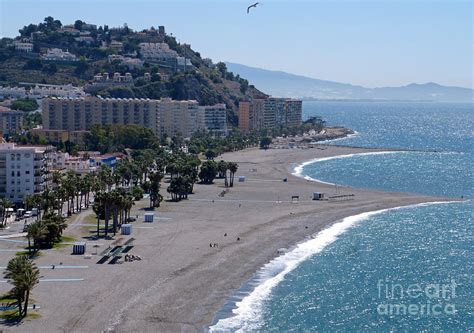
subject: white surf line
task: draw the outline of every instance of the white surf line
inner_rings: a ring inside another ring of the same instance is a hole
[[[311,239],[298,244],[291,250],[282,255],[275,258],[263,266],[258,270],[250,281],[254,280],[257,286],[245,296],[238,298],[239,300],[235,302],[235,307],[232,311],[232,316],[220,319],[213,323],[209,328],[209,332],[233,332],[258,331],[264,301],[269,297],[274,287],[278,285],[285,277],[289,273],[310,257],[321,252],[329,245],[336,241],[345,232],[359,223],[373,216],[390,211],[441,204],[458,203],[458,201],[449,201],[445,202],[431,202],[391,208],[368,212],[363,213],[347,217],[335,223],[319,232]],[[239,291],[233,295],[235,298]]]
[[[334,183],[327,182],[317,179],[313,178],[309,176],[303,176],[304,167],[308,165],[316,163],[330,160],[337,159],[349,158],[357,156],[382,155],[387,154],[406,153],[410,151],[380,151],[376,152],[356,153],[351,154],[331,156],[329,157],[316,158],[302,163],[296,166],[291,174],[293,175],[307,180],[314,181],[330,185],[337,185]],[[341,184],[336,184],[339,185]]]
[[[353,138],[360,135],[360,133],[356,131],[353,132],[355,133],[349,134],[346,136],[338,138],[330,139],[323,140],[319,141],[310,142],[310,144],[323,144],[331,142],[339,141],[348,139]]]
[[[39,282],[78,282],[86,280],[83,278],[50,278],[48,279],[39,279]],[[0,283],[7,283],[10,281],[8,280],[0,280]]]

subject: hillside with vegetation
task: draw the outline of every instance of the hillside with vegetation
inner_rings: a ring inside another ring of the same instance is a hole
[[[116,73],[123,75],[130,73],[133,78],[133,84],[109,87],[93,91],[92,93],[106,97],[135,98],[156,98],[167,97],[179,100],[194,99],[202,105],[210,105],[224,102],[228,108],[228,119],[231,125],[237,125],[236,111],[239,100],[263,94],[245,79],[228,71],[224,63],[213,64],[209,59],[203,59],[199,53],[186,44],[180,44],[172,34],[160,33],[154,27],[140,31],[135,31],[127,26],[112,28],[90,24],[77,20],[74,24],[65,25],[51,17],[47,17],[40,24],[31,24],[20,29],[17,38],[1,38],[0,43],[0,85],[13,86],[28,83],[88,85],[92,81],[95,75],[106,72],[111,74]],[[109,61],[109,55],[121,55],[137,60],[141,59],[139,44],[143,42],[152,43],[166,43],[178,56],[189,59],[193,66],[178,71],[144,60],[142,65],[133,67],[123,65],[118,61]],[[46,61],[41,55],[53,48],[61,49],[77,57],[77,61]],[[22,52],[15,49],[15,42],[33,43],[33,52]],[[112,47],[112,42],[121,44],[121,50]],[[149,80],[145,80],[145,72],[150,74]]]

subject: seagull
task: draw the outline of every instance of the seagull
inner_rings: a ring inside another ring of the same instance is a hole
[[[257,2],[251,5],[247,8],[247,14],[249,14],[251,8],[256,8],[257,6],[258,4],[259,6],[259,2]]]

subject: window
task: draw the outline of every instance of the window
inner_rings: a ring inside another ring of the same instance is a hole
[[[30,171],[28,169],[26,172],[25,170],[25,174],[30,174]]]

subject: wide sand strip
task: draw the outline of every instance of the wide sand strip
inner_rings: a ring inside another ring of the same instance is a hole
[[[319,146],[311,149],[275,149],[266,151],[254,149],[224,154],[222,159],[238,162],[239,166],[234,185],[223,197],[219,195],[224,189],[222,180],[217,180],[215,185],[195,185],[195,193],[189,200],[176,203],[166,203],[154,213],[161,218],[152,224],[135,223],[132,236],[137,239],[131,253],[141,255],[142,261],[118,265],[96,264],[99,257],[94,255],[89,259],[70,255],[70,247],[48,252],[37,260],[39,266],[62,262],[66,265],[88,265],[82,269],[42,269],[42,274],[49,278],[82,278],[82,282],[42,283],[34,290],[33,297],[41,307],[41,318],[26,321],[18,327],[7,327],[3,330],[46,332],[64,331],[71,332],[95,332],[108,330],[122,332],[202,332],[228,297],[256,272],[263,265],[276,256],[278,248],[288,248],[344,217],[370,211],[446,199],[440,198],[339,187],[339,194],[354,194],[354,200],[342,201],[312,201],[312,193],[318,191],[330,195],[335,193],[335,186],[308,181],[291,175],[293,168],[300,163],[316,158],[376,151],[381,150],[327,146]],[[131,216],[145,213],[137,204]],[[99,254],[106,246],[107,241],[99,241]],[[68,233],[76,235],[80,228],[69,228]],[[291,203],[291,196],[299,196],[299,203]],[[7,291],[10,285],[3,283],[0,291]],[[238,176],[246,176],[245,182],[238,182]],[[8,259],[2,255],[2,266]],[[210,243],[217,243],[219,247],[210,247]],[[90,246],[87,252],[94,253],[94,249]]]

